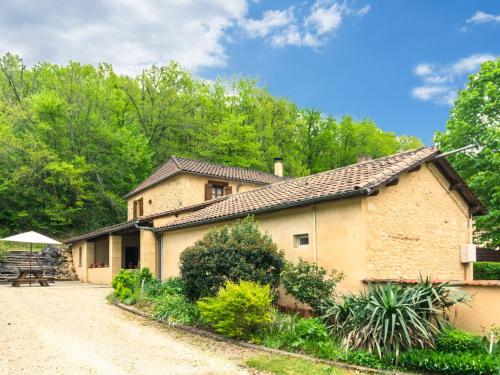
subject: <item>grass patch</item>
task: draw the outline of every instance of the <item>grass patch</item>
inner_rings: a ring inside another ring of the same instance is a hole
[[[246,361],[247,366],[254,369],[278,375],[341,375],[354,374],[354,373],[335,367],[303,359],[276,355],[262,355],[251,358]]]

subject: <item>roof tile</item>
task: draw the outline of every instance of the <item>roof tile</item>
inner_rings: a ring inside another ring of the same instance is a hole
[[[368,161],[300,178],[283,181],[246,192],[227,196],[218,202],[175,221],[163,227],[164,230],[193,225],[198,223],[215,221],[234,216],[243,216],[256,212],[303,204],[310,201],[320,199],[333,199],[377,186],[392,178],[402,172],[425,161],[439,153],[435,148],[427,147],[374,160]]]
[[[224,166],[219,164],[191,159],[172,156],[139,185],[124,197],[126,198],[142,191],[180,172],[191,173],[227,179],[236,180],[261,184],[269,184],[285,180],[287,178],[277,176],[273,174],[250,169],[228,166]]]

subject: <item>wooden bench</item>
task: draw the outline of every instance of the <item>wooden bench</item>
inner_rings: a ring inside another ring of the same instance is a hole
[[[12,287],[18,287],[22,284],[30,284],[38,282],[42,286],[47,287],[49,286],[48,281],[43,275],[43,271],[40,269],[19,269],[20,274],[12,283]]]

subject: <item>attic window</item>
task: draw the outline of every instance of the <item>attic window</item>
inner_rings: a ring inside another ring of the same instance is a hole
[[[213,181],[208,181],[208,182],[205,186],[205,201],[218,198],[223,196],[226,195],[232,194],[232,188],[227,182]]]
[[[141,199],[135,200],[133,202],[133,219],[135,219],[141,216],[143,216],[143,198],[139,198]]]
[[[300,247],[309,245],[309,239],[308,234],[296,234],[298,235],[294,235],[294,247]]]
[[[224,186],[218,185],[213,185],[211,189],[212,193],[212,199],[215,199],[223,196],[224,194]]]

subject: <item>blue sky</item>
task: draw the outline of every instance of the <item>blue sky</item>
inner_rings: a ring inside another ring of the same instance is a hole
[[[277,47],[267,40],[242,36],[227,46],[227,53],[230,57],[227,68],[209,70],[209,76],[240,74],[260,77],[261,83],[268,87],[273,94],[288,97],[302,106],[312,107],[335,116],[350,114],[357,118],[367,117],[375,120],[383,129],[400,133],[416,135],[431,145],[433,130],[443,130],[447,119],[454,90],[463,87],[470,70],[477,71],[479,62],[490,56],[498,56],[500,52],[500,1],[381,1],[362,1],[349,4],[355,10],[369,6],[367,13],[361,17],[352,15],[343,17],[340,25],[316,48],[292,45]],[[443,74],[454,65],[467,58],[471,69],[463,69],[444,84],[426,85],[422,76],[415,73],[416,67],[427,66]],[[262,18],[262,13],[269,9],[285,9],[294,3],[281,1],[272,3],[262,2],[252,8],[251,17]],[[466,22],[479,11],[498,17],[489,22]],[[412,94],[417,88],[438,87],[448,86],[450,91],[443,91],[441,95],[433,96],[423,89]]]
[[[11,52],[21,55],[28,66],[43,60],[65,65],[70,59],[93,64],[104,62],[112,63],[118,73],[134,75],[152,64],[164,64],[173,59],[199,77],[210,79],[240,75],[255,77],[275,95],[287,97],[303,107],[310,107],[338,117],[348,114],[358,119],[371,118],[383,129],[402,134],[416,135],[431,145],[433,130],[443,130],[456,91],[464,86],[468,75],[477,71],[480,63],[500,55],[500,1],[431,0],[310,0],[301,2],[254,0],[203,0],[191,1],[165,0],[75,0],[64,2],[57,0],[3,0],[0,15],[0,54]]]

